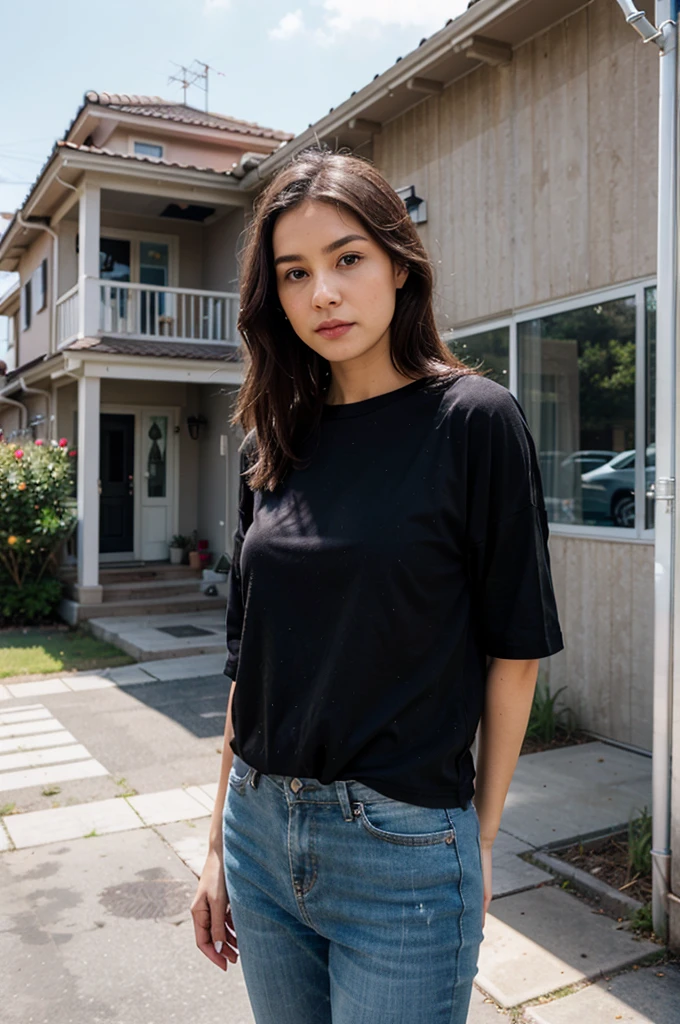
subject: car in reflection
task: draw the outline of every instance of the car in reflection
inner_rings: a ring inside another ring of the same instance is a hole
[[[583,474],[581,480],[583,522],[603,523],[626,528],[633,528],[635,524],[635,449],[629,449],[619,453],[604,465]],[[655,444],[649,444],[646,449],[645,482],[647,492],[654,488],[655,477]]]
[[[539,452],[539,461],[546,508],[550,522],[578,524],[583,523],[581,504],[581,480],[584,473],[600,468],[617,455],[616,451],[601,449],[585,449],[571,452],[561,450],[543,451]]]

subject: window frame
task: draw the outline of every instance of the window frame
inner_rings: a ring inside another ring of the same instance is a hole
[[[645,431],[646,377],[645,356],[646,346],[645,293],[648,288],[657,288],[657,277],[649,276],[634,279],[626,283],[582,293],[565,299],[543,303],[517,310],[514,314],[461,326],[442,332],[442,341],[453,340],[504,327],[509,327],[509,390],[519,400],[519,373],[518,326],[523,323],[619,299],[633,298],[635,303],[635,337],[636,351],[635,374],[635,528],[629,529],[620,527],[583,525],[549,522],[550,534],[605,540],[623,540],[629,543],[654,543],[655,528],[645,528],[645,454],[646,448]]]
[[[21,329],[22,333],[30,330],[32,322],[32,274],[23,284],[21,288]]]
[[[161,160],[165,159],[164,153],[165,149],[164,144],[147,138],[135,137],[130,138],[131,152],[133,156],[140,156],[147,159]],[[150,146],[161,150],[160,156],[153,156],[147,153],[138,153],[136,149],[137,145]]]
[[[36,315],[48,307],[48,272],[47,267],[48,261],[45,257],[32,273],[31,278],[32,286],[31,290],[32,314]],[[42,300],[40,305],[38,305],[38,297],[40,296]]]

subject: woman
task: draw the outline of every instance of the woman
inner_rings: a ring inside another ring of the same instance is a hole
[[[256,1024],[465,1024],[490,891],[492,848],[529,716],[540,660],[563,648],[550,574],[548,528],[535,447],[520,405],[504,387],[458,361],[438,337],[433,314],[431,264],[401,200],[370,162],[314,149],[298,156],[265,189],[257,201],[244,252],[239,326],[251,357],[234,418],[248,432],[242,448],[239,523],[235,536],[227,615],[227,675],[232,678],[219,786],[210,831],[209,851],[192,907],[197,946],[224,971],[239,953]],[[481,721],[476,773],[470,749]]]

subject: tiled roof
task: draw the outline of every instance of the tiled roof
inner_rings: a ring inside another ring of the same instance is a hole
[[[187,170],[193,170],[231,176],[232,170],[219,171],[214,168],[169,161],[163,159],[131,153],[120,153],[104,148],[88,145],[79,145],[66,141],[60,140],[56,143],[57,149],[66,149],[130,161],[149,163],[166,167]]]
[[[241,353],[240,346],[234,346],[197,342],[139,340],[124,338],[103,337],[99,338],[86,337],[75,341],[64,347],[63,351],[93,351],[98,353],[123,355],[208,360],[230,362],[241,362]]]
[[[284,142],[294,138],[293,134],[261,126],[256,123],[242,120],[228,116],[204,112],[181,103],[166,100],[157,96],[99,93],[93,91],[85,93],[85,99],[89,102],[127,113],[149,118],[196,125],[260,138],[278,140]]]

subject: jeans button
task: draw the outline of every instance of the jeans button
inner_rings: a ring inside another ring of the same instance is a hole
[[[296,793],[302,788],[303,784],[299,778],[293,778],[290,784],[290,787],[293,792]]]

